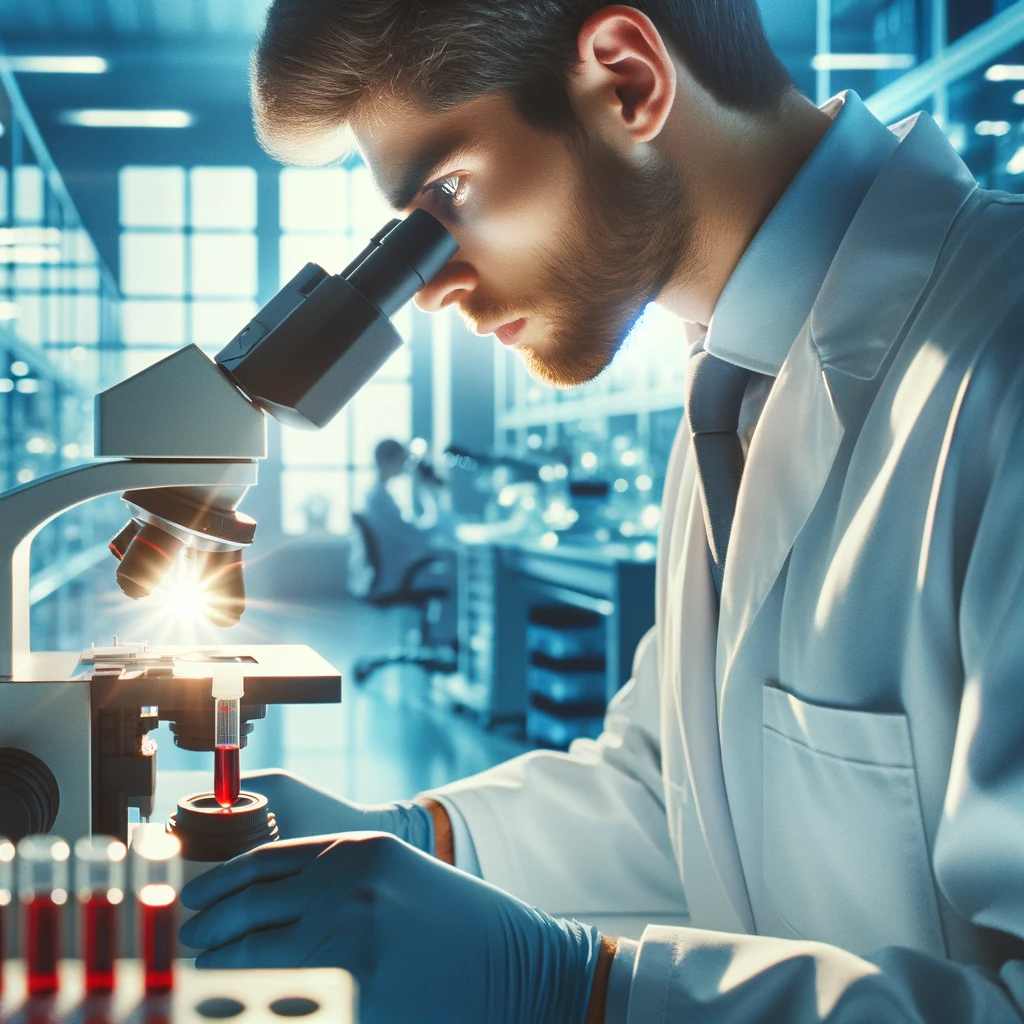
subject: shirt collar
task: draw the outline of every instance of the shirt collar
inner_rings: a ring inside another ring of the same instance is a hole
[[[738,263],[716,305],[703,346],[719,358],[761,373],[776,376],[796,337],[807,318],[843,238],[876,176],[898,145],[898,138],[873,116],[854,91],[847,91],[821,107],[827,114],[840,105],[830,127],[762,225]]]

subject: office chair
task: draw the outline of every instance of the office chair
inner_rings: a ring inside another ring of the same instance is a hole
[[[352,520],[359,532],[372,577],[368,592],[363,599],[377,608],[411,607],[419,612],[418,630],[420,642],[415,646],[397,648],[383,655],[360,659],[353,667],[354,683],[363,684],[377,670],[389,665],[404,664],[418,665],[431,673],[453,673],[457,667],[456,649],[448,645],[431,645],[427,642],[430,630],[430,614],[432,604],[447,597],[450,592],[445,588],[413,587],[416,576],[431,565],[442,561],[440,555],[429,555],[415,561],[408,568],[398,589],[391,593],[374,594],[374,585],[380,574],[382,562],[377,538],[366,515],[353,512]]]

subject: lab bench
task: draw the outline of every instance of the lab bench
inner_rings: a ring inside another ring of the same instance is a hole
[[[635,646],[654,622],[655,580],[654,544],[592,544],[562,540],[552,546],[539,539],[508,538],[482,543],[461,543],[458,551],[459,672],[445,684],[450,699],[478,715],[483,723],[526,722],[528,738],[553,746],[564,746],[577,735],[594,735],[599,729],[606,703],[629,678]]]

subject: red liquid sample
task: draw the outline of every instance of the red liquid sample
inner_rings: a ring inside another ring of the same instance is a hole
[[[239,747],[232,745],[216,745],[215,753],[214,793],[218,804],[224,808],[229,808],[237,801],[240,791],[240,766]]]
[[[30,995],[55,993],[58,989],[57,967],[60,953],[61,907],[48,895],[36,895],[25,904],[25,954],[28,991]]]
[[[147,993],[165,992],[173,988],[173,965],[176,935],[175,891],[170,885],[145,885],[138,894],[138,906],[145,973],[145,989]]]
[[[97,893],[81,904],[84,924],[84,958],[86,991],[90,993],[111,992],[114,986],[114,962],[116,958],[117,936],[117,905],[110,902],[106,895]]]

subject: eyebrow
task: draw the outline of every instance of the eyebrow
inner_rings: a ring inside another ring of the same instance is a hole
[[[444,165],[468,150],[466,146],[451,140],[445,140],[418,154],[398,177],[397,185],[382,187],[383,194],[391,207],[400,212],[407,208]]]

